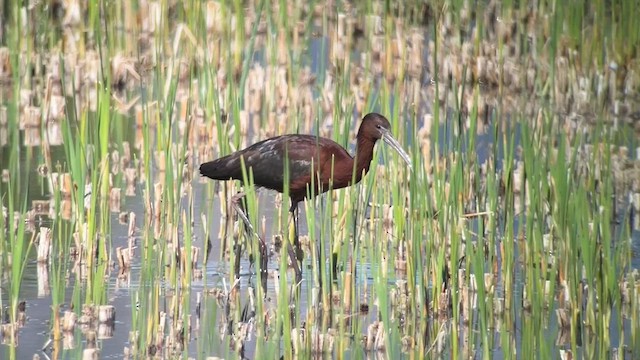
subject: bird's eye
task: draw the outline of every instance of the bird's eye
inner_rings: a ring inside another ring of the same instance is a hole
[[[378,124],[375,126],[379,129],[382,129],[382,126],[379,124]]]

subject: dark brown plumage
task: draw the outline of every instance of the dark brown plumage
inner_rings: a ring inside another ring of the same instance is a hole
[[[331,188],[335,189],[344,188],[360,181],[363,175],[368,172],[373,155],[374,146],[377,140],[382,139],[396,150],[407,163],[411,165],[410,159],[390,133],[390,123],[382,114],[370,113],[364,117],[358,132],[355,159],[345,149],[332,140],[316,136],[292,134],[275,137],[261,141],[246,148],[221,158],[200,165],[200,174],[216,180],[243,179],[241,158],[243,157],[246,169],[252,171],[255,185],[282,192],[285,175],[284,159],[289,158],[289,194],[292,202],[291,211],[295,210],[297,203],[307,198],[307,187],[311,185],[311,177],[316,175],[314,194],[319,194],[327,191]]]

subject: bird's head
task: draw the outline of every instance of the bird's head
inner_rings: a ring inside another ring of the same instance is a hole
[[[402,148],[397,140],[392,135],[390,130],[391,126],[387,118],[380,114],[376,113],[369,113],[364,117],[358,133],[358,137],[364,136],[369,138],[374,141],[381,139],[398,153],[408,165],[411,169],[412,166],[410,157]]]
[[[364,116],[360,129],[360,132],[364,132],[363,135],[367,134],[366,135],[374,140],[383,139],[386,133],[390,133],[391,126],[387,118],[380,114],[376,113],[370,113]]]

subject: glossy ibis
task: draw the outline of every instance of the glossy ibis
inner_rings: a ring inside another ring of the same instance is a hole
[[[289,180],[288,186],[291,203],[290,212],[294,213],[295,241],[297,246],[297,221],[295,213],[298,203],[306,198],[313,179],[314,188],[312,193],[316,195],[332,189],[344,188],[360,181],[369,170],[376,141],[381,139],[399,153],[411,168],[411,161],[409,156],[391,134],[389,121],[382,115],[375,113],[369,113],[363,119],[357,134],[357,144],[355,157],[351,156],[344,148],[332,140],[317,136],[293,134],[274,137],[259,142],[244,149],[218,159],[200,165],[200,174],[216,180],[242,179],[242,157],[247,171],[252,171],[255,185],[282,192],[285,178],[285,159],[288,158]],[[247,215],[241,214],[245,220]],[[233,197],[236,202],[239,198]]]

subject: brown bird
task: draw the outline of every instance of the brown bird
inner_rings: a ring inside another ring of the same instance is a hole
[[[291,200],[291,210],[296,209],[297,203],[307,198],[307,189],[311,184],[313,175],[315,185],[314,194],[317,195],[332,189],[344,188],[360,181],[363,175],[368,172],[373,155],[374,146],[377,140],[382,139],[394,149],[411,166],[411,159],[390,133],[390,123],[384,116],[372,112],[364,117],[358,132],[355,159],[342,146],[330,139],[311,135],[290,134],[266,139],[241,150],[221,158],[200,165],[200,174],[215,180],[243,179],[241,157],[247,170],[252,172],[255,185],[274,190],[283,193],[285,174],[285,158],[289,160],[289,193]]]
[[[242,158],[247,172],[252,171],[255,185],[283,193],[285,177],[285,160],[288,159],[289,180],[288,184],[291,203],[290,212],[296,212],[298,203],[307,197],[307,192],[317,195],[332,189],[344,188],[359,182],[369,170],[375,144],[379,138],[392,147],[407,163],[411,168],[411,161],[409,156],[391,134],[389,121],[382,115],[375,113],[369,113],[363,119],[357,134],[357,144],[355,157],[351,156],[342,146],[332,140],[317,136],[293,134],[274,137],[259,142],[244,149],[218,159],[201,164],[200,169],[201,175],[217,180],[243,180],[242,167]],[[297,220],[294,213],[296,237],[297,243]],[[310,189],[313,179],[314,189]]]

